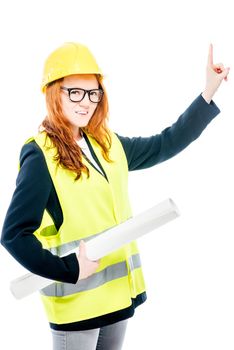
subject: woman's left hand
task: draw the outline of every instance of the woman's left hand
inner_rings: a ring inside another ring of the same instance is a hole
[[[206,73],[206,84],[205,89],[202,94],[203,97],[209,104],[212,99],[215,93],[223,80],[227,81],[227,77],[229,73],[230,68],[228,66],[226,69],[222,63],[216,64],[213,63],[213,46],[214,45],[210,44],[208,57]]]

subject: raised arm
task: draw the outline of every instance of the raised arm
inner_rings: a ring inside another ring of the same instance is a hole
[[[188,146],[192,142],[197,139],[211,121],[220,111],[213,101],[209,105],[200,94],[178,119],[172,126],[168,127],[158,134],[148,137],[135,137],[131,138],[118,135],[124,149],[128,162],[129,171],[144,169],[150,167],[167,160],[180,152]]]

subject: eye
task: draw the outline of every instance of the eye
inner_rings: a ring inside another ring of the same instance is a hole
[[[83,92],[83,90],[77,89],[73,89],[70,91],[70,95],[75,96],[82,96]]]
[[[96,97],[94,96],[98,96],[98,91],[92,91],[91,90],[90,95]]]

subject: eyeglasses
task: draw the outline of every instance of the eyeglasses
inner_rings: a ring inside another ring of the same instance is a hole
[[[94,103],[96,103],[100,102],[103,96],[104,92],[102,89],[95,89],[87,90],[80,88],[69,88],[61,86],[61,89],[69,92],[68,93],[68,94],[70,101],[75,102],[79,102],[83,100],[87,92],[90,101]]]

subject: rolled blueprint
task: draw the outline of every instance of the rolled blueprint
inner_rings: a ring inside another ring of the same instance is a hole
[[[131,218],[126,221],[103,232],[86,242],[86,251],[87,255],[90,260],[97,260],[109,254],[124,245],[134,240],[135,240],[174,219],[179,216],[179,212],[174,202],[170,199],[167,199],[162,202],[143,212]],[[36,275],[32,273],[28,273],[10,282],[10,289],[15,298],[20,299],[27,296],[36,291],[42,289],[56,281]],[[74,248],[73,250],[68,253],[74,252]],[[76,252],[79,250],[76,247]]]

